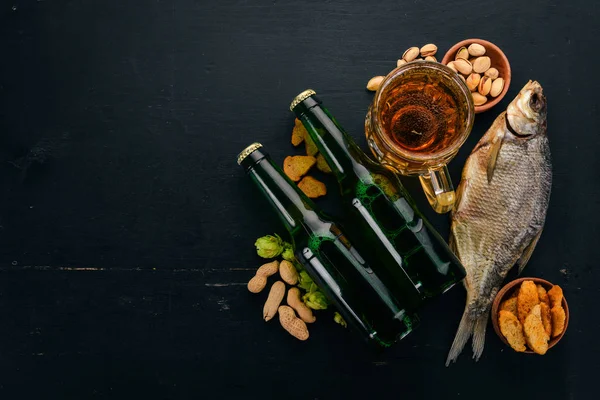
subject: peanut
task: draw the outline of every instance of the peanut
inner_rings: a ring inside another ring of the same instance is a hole
[[[263,317],[265,321],[269,321],[274,317],[277,312],[279,306],[285,294],[285,284],[281,281],[276,281],[272,286],[269,293],[267,300],[264,305],[263,312]]]
[[[279,271],[280,275],[284,282],[290,285],[296,285],[298,282],[298,274],[293,264],[287,260],[283,260],[280,265]]]
[[[287,297],[287,304],[293,308],[297,313],[302,320],[307,323],[312,323],[316,321],[316,317],[313,315],[312,311],[301,299],[301,295],[300,291],[296,286],[288,290]]]
[[[271,276],[277,272],[279,268],[279,261],[276,260],[269,263],[264,264],[258,268],[254,277],[249,281],[247,286],[249,291],[253,293],[258,293],[262,291],[265,287],[267,283],[267,277]]]
[[[252,293],[258,293],[262,291],[265,287],[267,283],[267,278],[263,276],[259,275],[256,275],[249,281],[247,286],[249,291]]]
[[[300,340],[305,340],[309,338],[309,333],[306,325],[304,321],[299,318],[297,318],[292,308],[288,306],[281,306],[278,308],[279,314],[279,319],[281,324],[283,328],[287,331],[293,336]]]

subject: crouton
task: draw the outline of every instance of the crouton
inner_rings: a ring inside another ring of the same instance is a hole
[[[546,303],[547,306],[550,307],[549,296],[548,298],[547,292],[545,288],[539,284],[536,285],[538,292],[538,296],[541,304],[542,303]]]
[[[555,285],[547,292],[550,302],[551,309],[558,305],[560,306],[562,304],[563,292],[559,285]]]
[[[500,310],[508,311],[515,315],[516,317],[517,313],[517,299],[518,298],[514,297],[506,300],[502,302],[500,306]]]
[[[318,148],[307,131],[304,138],[306,154],[309,156],[316,156],[318,152]]]
[[[549,338],[544,328],[541,316],[541,306],[537,303],[527,315],[525,319],[525,323],[523,324],[525,337],[528,347],[536,353],[542,355],[546,353],[548,349],[548,342]]]
[[[551,316],[550,307],[544,302],[540,302],[541,316],[543,325],[547,335],[550,337],[550,336],[552,332],[552,327]]]
[[[552,331],[552,338],[559,336],[563,331],[565,327],[566,315],[564,310],[561,305],[556,305],[551,309]]]
[[[510,346],[517,352],[524,352],[526,349],[526,342],[523,331],[523,328],[517,317],[512,312],[504,310],[499,310],[499,324],[502,335],[506,338]]]
[[[318,154],[316,158],[316,165],[319,170],[325,173],[332,173],[332,171],[322,154]]]
[[[295,120],[295,124],[292,131],[291,142],[293,146],[297,146],[301,144],[305,139],[305,135],[307,135],[307,132],[304,126],[300,120],[296,118]]]
[[[316,159],[311,156],[287,156],[284,161],[284,171],[289,178],[294,181],[299,181],[310,169],[316,163]]]
[[[306,176],[298,183],[298,187],[310,198],[316,198],[322,196],[324,196],[327,192],[325,184],[310,176]]]
[[[527,316],[534,306],[539,303],[537,288],[533,281],[524,281],[521,285],[517,298],[517,314],[519,321],[523,324]]]

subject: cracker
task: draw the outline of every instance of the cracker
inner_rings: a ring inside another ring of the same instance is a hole
[[[317,198],[326,195],[327,192],[325,184],[310,176],[306,176],[298,183],[298,187],[310,198]]]
[[[510,346],[517,352],[524,352],[526,349],[526,340],[523,332],[523,328],[517,317],[512,312],[504,310],[499,310],[499,324],[502,335],[506,338]]]
[[[535,305],[537,305],[539,302],[537,287],[533,281],[524,281],[521,285],[517,298],[517,315],[520,322],[524,323],[526,318]]]
[[[310,169],[316,163],[316,159],[311,156],[289,156],[285,158],[283,166],[284,171],[289,178],[294,181],[299,181]]]

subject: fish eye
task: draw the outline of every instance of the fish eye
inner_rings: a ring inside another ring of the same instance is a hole
[[[544,96],[540,93],[535,93],[531,96],[530,101],[530,105],[533,110],[537,112],[541,110],[544,106],[545,101],[544,100]]]

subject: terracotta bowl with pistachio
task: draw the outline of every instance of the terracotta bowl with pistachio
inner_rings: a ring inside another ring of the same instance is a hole
[[[449,49],[442,60],[442,64],[446,65],[457,72],[464,79],[472,94],[475,106],[475,113],[480,113],[488,110],[498,103],[505,95],[510,85],[511,79],[511,68],[507,58],[500,48],[490,42],[480,39],[467,39],[456,44]]]

